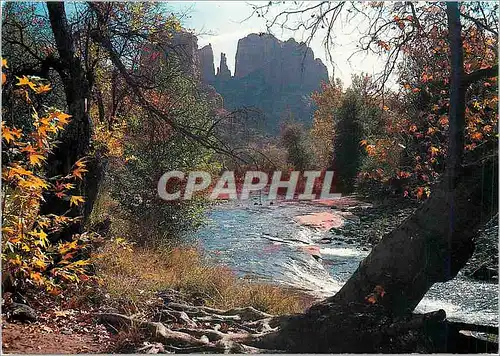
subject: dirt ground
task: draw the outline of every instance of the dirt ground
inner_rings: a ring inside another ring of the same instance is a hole
[[[101,336],[84,333],[75,333],[67,334],[49,327],[38,324],[27,324],[2,322],[2,354],[50,354],[103,353],[107,351],[108,343],[102,341]]]
[[[22,322],[18,320],[12,320],[8,303],[2,305],[1,329],[2,333],[2,354],[42,354],[109,353],[115,337],[101,324],[95,323],[95,315],[98,311],[91,308],[81,308],[65,303],[55,303],[48,298],[38,298],[32,301],[36,309],[36,321],[28,322]]]

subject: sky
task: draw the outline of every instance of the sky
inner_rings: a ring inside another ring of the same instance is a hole
[[[219,66],[221,52],[226,54],[229,69],[234,75],[236,49],[238,40],[251,33],[266,32],[265,21],[255,16],[247,19],[252,12],[251,4],[256,4],[260,1],[247,2],[243,1],[173,1],[166,4],[175,13],[188,13],[182,20],[183,26],[192,29],[198,36],[198,47],[211,43],[214,54],[215,69]],[[335,29],[336,37],[336,45],[332,52],[334,64],[327,60],[328,56],[322,43],[323,37],[319,36],[312,41],[310,45],[316,58],[320,58],[327,67],[330,77],[334,74],[336,78],[340,78],[347,87],[351,81],[351,74],[364,72],[372,75],[381,70],[382,60],[374,55],[358,54],[349,58],[356,50],[357,40],[363,24],[344,21],[339,21]],[[277,30],[272,33],[279,39],[285,41],[293,36],[298,42],[305,38],[302,33],[294,33]]]

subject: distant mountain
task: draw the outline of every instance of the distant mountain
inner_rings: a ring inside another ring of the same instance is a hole
[[[321,82],[328,82],[328,74],[327,69],[320,59],[315,59],[313,51],[303,43],[299,43],[292,39],[284,42],[271,35],[265,34],[251,34],[238,41],[235,72],[233,77],[227,66],[225,53],[221,53],[221,60],[216,72],[213,64],[214,58],[211,44],[198,50],[196,61],[199,65],[199,72],[201,81],[215,88],[218,93],[222,95],[225,109],[233,110],[242,107],[255,107],[262,111],[266,131],[273,134],[278,132],[280,120],[292,118],[307,125],[311,124],[314,106],[310,97],[312,92],[321,88]]]

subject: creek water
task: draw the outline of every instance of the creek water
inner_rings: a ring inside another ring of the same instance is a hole
[[[218,262],[227,266],[241,276],[297,288],[320,298],[332,295],[337,292],[355,270],[362,259],[369,254],[369,249],[363,246],[347,243],[337,239],[332,232],[316,229],[299,224],[295,218],[301,215],[324,212],[331,212],[332,208],[303,203],[288,203],[284,202],[272,204],[255,197],[247,202],[229,202],[213,207],[208,213],[208,223],[197,233],[197,237],[206,253]],[[456,278],[448,282],[435,284],[416,308],[416,312],[428,312],[443,308],[450,320],[487,325],[498,325],[498,284],[476,281],[459,274]],[[316,258],[310,253],[311,248],[320,252],[321,258]],[[329,243],[323,243],[326,238],[332,239]]]

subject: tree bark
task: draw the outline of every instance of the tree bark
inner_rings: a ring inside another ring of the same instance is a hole
[[[47,7],[61,66],[58,70],[63,84],[69,113],[73,117],[60,138],[60,142],[49,157],[47,164],[49,177],[64,176],[68,174],[76,161],[89,153],[92,131],[92,125],[88,110],[90,103],[91,89],[80,60],[76,55],[73,37],[66,18],[64,2],[47,2]],[[78,184],[77,191],[72,195],[81,195],[86,196],[86,202],[84,207],[70,207],[69,203],[52,195],[48,195],[45,202],[41,208],[41,214],[47,214],[52,213],[60,215],[65,214],[72,217],[83,216],[83,221],[87,219],[91,212],[96,195],[85,188],[95,189],[101,176],[103,167],[98,159],[88,165],[92,169],[84,176],[84,180]],[[51,236],[51,240],[70,238],[74,233],[81,233],[83,229],[83,223],[79,221],[57,235]]]

